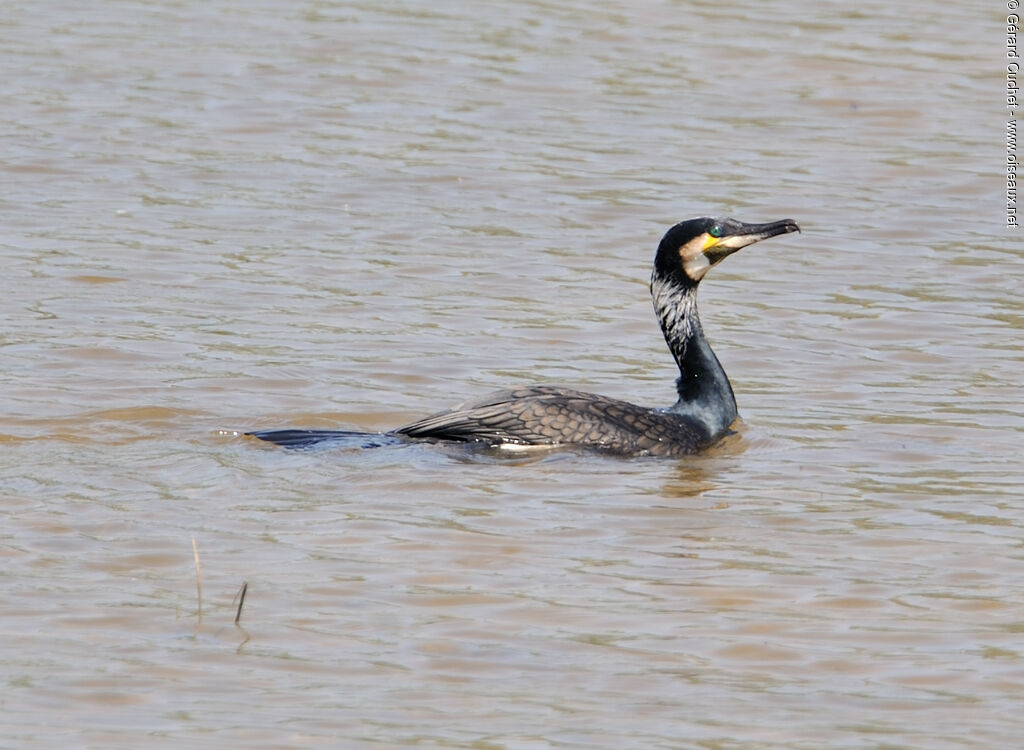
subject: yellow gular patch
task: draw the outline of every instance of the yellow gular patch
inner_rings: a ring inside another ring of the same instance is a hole
[[[700,237],[702,241],[702,250],[706,250],[720,243],[722,238],[717,238],[707,233],[703,233]]]

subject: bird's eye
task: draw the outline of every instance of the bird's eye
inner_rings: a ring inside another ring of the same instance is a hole
[[[722,228],[719,224],[714,224],[708,231],[709,235],[715,238],[720,238],[722,235]]]

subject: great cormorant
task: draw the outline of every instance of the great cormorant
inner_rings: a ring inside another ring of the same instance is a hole
[[[511,448],[535,446],[581,446],[619,455],[679,456],[699,452],[727,434],[738,414],[731,384],[705,337],[697,312],[696,289],[708,270],[739,249],[770,237],[800,230],[791,218],[757,225],[731,219],[705,217],[686,220],[670,228],[661,241],[654,262],[650,286],[657,318],[680,373],[677,383],[678,401],[668,408],[650,408],[594,394],[553,386],[531,386],[491,393],[385,433],[321,430],[279,430],[248,432],[255,437],[289,447],[303,447],[327,441],[368,447],[414,440],[453,441]]]

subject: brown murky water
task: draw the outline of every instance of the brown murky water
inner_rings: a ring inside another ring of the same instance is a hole
[[[1003,231],[1000,4],[671,3],[491,3],[266,3],[46,3],[8,5],[3,22],[3,238],[0,591],[0,744],[5,747],[732,748],[1006,748],[1024,736],[1024,499],[1020,238]],[[709,212],[755,221],[794,216],[805,230],[731,257],[702,288],[703,321],[737,391],[745,430],[708,455],[684,461],[621,460],[571,453],[512,460],[419,446],[363,452],[284,453],[220,432],[278,426],[389,428],[462,399],[519,382],[565,383],[652,405],[671,401],[673,372],[645,287],[655,244],[668,224]],[[202,612],[198,612],[192,539],[202,561]],[[239,628],[231,598],[249,583]]]

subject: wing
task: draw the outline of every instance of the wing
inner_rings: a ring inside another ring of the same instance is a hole
[[[475,401],[467,402],[399,428],[394,433],[413,437],[478,442],[536,445],[582,445],[622,454],[681,455],[695,452],[704,446],[703,434],[693,421],[683,416],[642,407],[626,402],[568,389],[540,386],[496,392]]]

